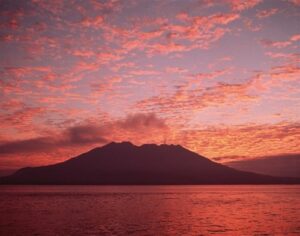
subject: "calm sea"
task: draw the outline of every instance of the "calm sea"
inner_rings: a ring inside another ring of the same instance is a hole
[[[16,235],[208,235],[212,234],[217,235],[300,235],[300,185],[288,186],[243,186],[238,186],[0,186],[0,234],[5,236]]]

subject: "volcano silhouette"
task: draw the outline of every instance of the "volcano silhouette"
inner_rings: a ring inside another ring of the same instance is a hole
[[[111,185],[141,185],[180,184],[287,184],[300,183],[300,178],[291,178],[275,177],[240,171],[231,168],[214,162],[206,158],[188,150],[178,145],[164,145],[147,144],[140,146],[136,146],[128,142],[117,143],[113,142],[102,147],[97,148],[61,163],[45,166],[20,169],[12,175],[0,179],[0,184],[88,184]]]

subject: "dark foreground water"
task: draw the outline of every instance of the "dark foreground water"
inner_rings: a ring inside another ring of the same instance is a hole
[[[284,186],[279,186],[0,186],[0,235],[11,235],[207,235],[211,234],[222,235],[300,235],[300,186]]]

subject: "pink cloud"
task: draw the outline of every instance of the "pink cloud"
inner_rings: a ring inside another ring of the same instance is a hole
[[[98,16],[97,16],[93,18],[84,18],[80,23],[81,26],[88,27],[98,28],[102,27],[102,26],[104,22],[104,17],[100,15]]]
[[[299,66],[287,64],[288,65],[285,65],[273,67],[270,73],[271,78],[274,80],[271,80],[275,83],[276,83],[284,81],[293,81],[299,80],[300,76],[300,68]]]
[[[4,34],[0,36],[0,41],[7,42],[12,42],[14,39],[14,35],[10,34]]]
[[[257,12],[256,16],[259,18],[266,18],[271,16],[277,13],[278,11],[278,9],[274,8],[271,9],[263,10]]]
[[[41,107],[23,107],[15,109],[11,108],[6,111],[8,112],[3,112],[0,116],[0,126],[2,130],[2,131],[6,136],[6,138],[14,138],[15,136],[15,132],[17,132],[19,137],[26,136],[35,135],[38,131],[38,125],[36,121],[37,118],[41,118],[45,115],[46,109]]]
[[[210,107],[226,105],[230,105],[241,102],[254,101],[256,100],[256,96],[248,94],[250,90],[259,87],[257,84],[258,82],[256,77],[255,77],[244,83],[237,84],[221,83],[209,88],[203,89],[196,84],[192,82],[193,88],[187,83],[176,87],[176,91],[174,93],[155,96],[140,101],[135,105],[135,109],[149,111],[158,111],[163,114],[170,115],[175,112],[185,112],[189,113],[196,110],[198,111],[205,108]],[[188,119],[188,115],[186,115],[186,119]]]
[[[21,25],[22,20],[24,16],[25,15],[23,10],[21,9],[17,9],[13,10],[7,10],[1,11],[1,15],[5,17],[0,24],[0,28],[6,28],[12,30],[17,30]]]
[[[297,34],[292,36],[287,40],[285,41],[280,41],[266,40],[268,39],[261,40],[262,45],[266,46],[267,47],[273,47],[281,49],[293,44],[295,42],[299,41],[300,39],[300,35]]]
[[[224,25],[226,25],[233,21],[234,21],[240,17],[239,14],[233,13],[229,13],[231,14],[216,14],[209,17],[210,23],[213,25],[219,24]]]
[[[100,82],[93,83],[90,85],[92,90],[94,94],[102,94],[110,92],[112,92],[115,85],[120,83],[122,80],[122,78],[117,76],[113,76],[115,77],[109,77],[104,79]]]
[[[102,64],[109,63],[115,61],[121,60],[124,57],[122,56],[120,51],[116,50],[117,51],[109,52],[100,52],[96,54],[97,60],[98,62]]]
[[[232,10],[237,11],[243,11],[254,7],[259,4],[259,3],[263,1],[261,0],[245,0],[247,1],[243,0],[229,0],[228,2],[230,5],[232,9]]]
[[[51,67],[45,66],[34,66],[36,67],[31,66],[29,67],[8,67],[4,68],[4,73],[8,73],[9,74],[13,77],[19,78],[22,77],[33,74],[33,73],[37,72],[48,73],[52,71]]]
[[[168,67],[164,70],[168,73],[181,74],[187,73],[188,71],[189,70],[179,67]]]
[[[130,62],[131,61],[127,62],[122,62],[116,63],[116,64],[112,66],[112,70],[114,71],[118,71],[122,69],[129,69],[136,68],[136,64],[134,62]]]
[[[183,14],[179,15],[179,19],[183,21],[187,25],[168,25],[165,29],[171,37],[171,39],[178,40],[187,40],[193,42],[198,42],[192,46],[185,46],[185,48],[181,47],[177,48],[175,47],[177,51],[183,51],[190,50],[194,48],[207,48],[214,42],[220,39],[228,30],[220,27],[226,25],[239,18],[239,14],[233,13],[228,14],[215,14],[208,16],[199,16],[191,17],[185,14],[183,18]],[[172,44],[174,45],[169,46],[176,46],[176,44]]]
[[[153,56],[153,55],[157,53],[164,54],[168,54],[174,52],[178,52],[187,51],[191,49],[189,47],[185,45],[172,42],[169,43],[165,44],[154,44],[150,45],[148,51],[149,55]]]
[[[291,43],[290,41],[275,41],[264,39],[265,40],[261,40],[262,45],[268,47],[273,47],[277,48],[281,49],[279,48],[284,48],[292,44]]]
[[[230,67],[229,69],[218,70],[208,73],[199,73],[194,75],[194,78],[198,80],[209,79],[214,79],[218,77],[222,76],[229,73],[231,71]]]
[[[236,158],[251,157],[255,157],[278,154],[279,153],[300,153],[298,135],[300,126],[299,123],[281,122],[282,123],[270,124],[249,124],[230,126],[216,126],[200,129],[186,130],[181,134],[184,139],[180,142],[187,147],[189,147],[197,152],[209,157],[217,157],[224,160],[228,159],[232,159],[233,155]]]
[[[2,101],[0,104],[0,108],[4,110],[9,110],[20,109],[24,107],[25,105],[24,101],[23,101],[20,99],[19,99],[14,98],[10,99],[6,101]]]
[[[80,73],[86,71],[97,71],[100,67],[100,65],[98,63],[94,62],[91,63],[87,62],[81,61],[77,63],[74,67],[72,72],[75,73]]]
[[[298,54],[290,53],[281,53],[275,52],[269,51],[271,52],[266,52],[265,54],[270,57],[274,59],[278,59],[277,58],[281,59],[281,58],[285,59],[292,60],[300,56]]]
[[[294,35],[289,39],[292,41],[299,41],[300,39],[300,34],[296,34],[298,35]]]
[[[72,50],[72,54],[75,56],[82,57],[86,57],[88,58],[93,56],[96,54],[92,51],[88,50],[74,50],[73,52]]]
[[[296,6],[300,6],[300,0],[290,0],[290,2],[296,5]]]
[[[263,28],[262,27],[261,25],[257,25],[253,23],[253,20],[247,19],[245,19],[244,22],[244,24],[249,30],[254,32],[259,31]]]
[[[122,46],[122,50],[119,51],[115,50],[115,55],[126,54],[134,50],[146,51],[148,55],[152,56],[155,54],[167,54],[175,52],[181,52],[188,51],[195,48],[207,48],[214,42],[220,39],[229,30],[222,27],[239,18],[239,15],[235,13],[230,13],[228,14],[215,14],[208,16],[200,16],[190,17],[186,13],[184,17],[177,16],[182,21],[180,24],[170,23],[165,19],[158,18],[153,20],[150,25],[149,21],[140,22],[134,25],[131,30],[114,26],[104,28],[104,35],[107,41],[112,42],[116,41]],[[154,28],[146,32],[144,27],[151,27]],[[193,46],[189,45],[194,42]],[[184,43],[181,41],[188,41]]]
[[[147,76],[156,75],[160,74],[160,72],[155,70],[145,69],[133,69],[135,70],[130,70],[129,73],[130,75],[139,76]]]

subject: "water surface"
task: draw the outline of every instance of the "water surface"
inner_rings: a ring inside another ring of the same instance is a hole
[[[300,185],[240,186],[222,186],[0,186],[0,235],[7,235],[208,235],[212,234],[219,235],[300,235]]]

